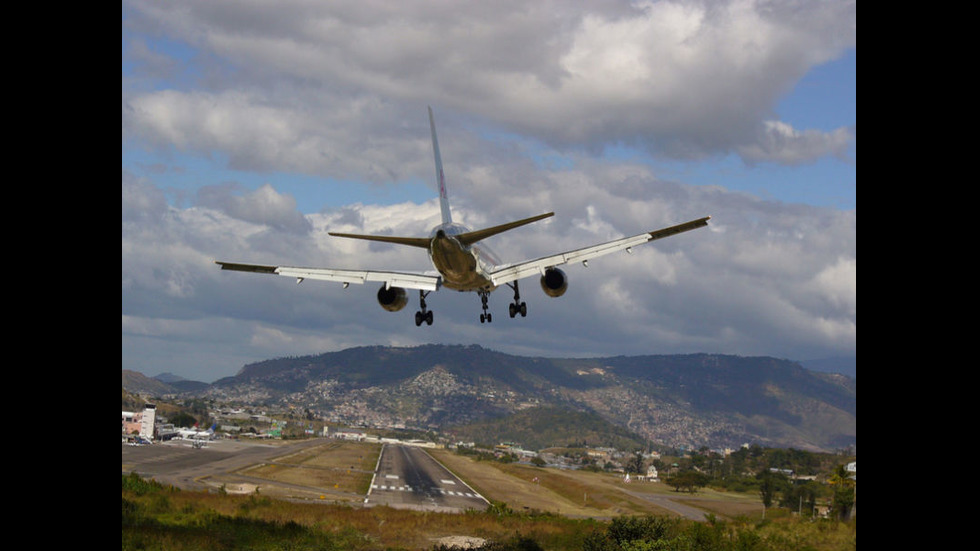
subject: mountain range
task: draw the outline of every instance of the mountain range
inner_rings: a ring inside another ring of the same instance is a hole
[[[432,430],[460,439],[482,441],[486,439],[516,441],[533,450],[556,445],[622,445],[627,442],[677,448],[736,447],[747,443],[827,452],[856,445],[856,379],[847,375],[809,370],[796,362],[775,358],[709,354],[628,356],[597,358],[548,358],[512,356],[473,345],[427,345],[415,347],[361,347],[315,355],[272,359],[245,365],[238,374],[209,384],[170,378],[171,382],[153,379],[157,396],[171,392],[251,405],[282,406],[305,409],[327,420],[351,425]],[[124,389],[139,391],[135,372],[124,372]]]

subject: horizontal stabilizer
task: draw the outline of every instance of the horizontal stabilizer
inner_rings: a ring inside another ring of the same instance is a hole
[[[484,229],[459,234],[454,236],[462,245],[467,246],[489,237],[554,215],[554,211],[532,217]],[[332,236],[366,240],[390,243],[429,249],[431,238],[400,237],[393,236],[352,234],[343,233],[327,232]]]
[[[397,237],[393,236],[371,235],[352,234],[328,232],[328,235],[332,236],[391,243],[428,249],[431,241],[429,238]]]
[[[505,231],[531,223],[554,215],[554,211],[544,214],[480,230],[465,233],[457,235],[456,239],[466,247],[481,240]]]

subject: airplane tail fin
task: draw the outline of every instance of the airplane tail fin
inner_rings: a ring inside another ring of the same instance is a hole
[[[433,114],[431,107],[427,107],[430,121],[431,135],[434,154],[437,182],[439,193],[440,206],[443,224],[447,224],[452,223],[452,218],[449,203],[441,157],[437,139]]]
[[[437,139],[433,114],[431,107],[428,107],[432,141],[439,194],[441,212],[443,225],[452,224],[452,219],[446,187],[440,152]],[[484,229],[454,235],[463,245],[468,246],[483,239],[514,228],[552,216],[554,212],[548,213]],[[354,234],[328,232],[331,236],[376,241],[429,249],[431,238],[404,237]]]

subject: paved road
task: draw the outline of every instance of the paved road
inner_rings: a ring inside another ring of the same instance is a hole
[[[706,511],[674,501],[673,497],[656,494],[633,492],[622,490],[626,493],[632,496],[649,501],[662,508],[671,511],[688,519],[699,521],[704,521],[706,518]]]
[[[395,507],[437,511],[462,511],[468,509],[485,509],[490,503],[434,459],[422,448],[411,446],[387,444],[383,448],[372,484],[365,502],[368,506],[381,504]]]

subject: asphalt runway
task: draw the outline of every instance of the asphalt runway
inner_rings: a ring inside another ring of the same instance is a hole
[[[383,448],[378,463],[375,476],[364,505],[385,505],[397,508],[409,508],[422,510],[459,512],[469,509],[484,510],[490,503],[429,455],[423,448],[403,445],[386,444]]]

